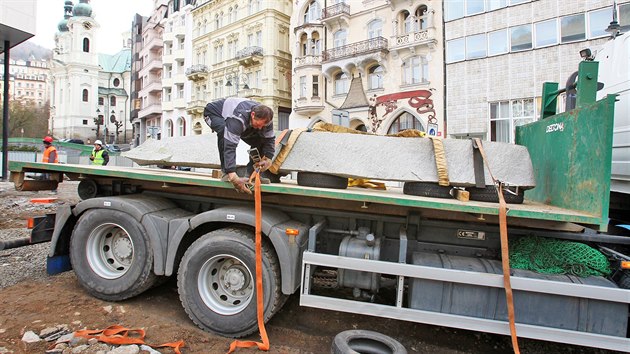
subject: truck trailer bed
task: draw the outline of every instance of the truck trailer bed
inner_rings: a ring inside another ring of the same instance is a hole
[[[464,202],[453,199],[434,198],[406,195],[402,193],[402,188],[390,187],[385,190],[376,190],[353,187],[344,190],[299,186],[292,180],[284,180],[280,183],[262,185],[263,203],[287,202],[288,197],[294,197],[293,205],[308,207],[325,207],[334,199],[335,208],[403,215],[408,208],[418,208],[423,215],[438,219],[454,219],[494,223],[498,214],[498,203],[471,201]],[[140,167],[133,168],[123,167],[62,164],[53,164],[30,162],[11,162],[9,166],[12,174],[27,173],[62,173],[72,180],[80,180],[90,178],[116,179],[142,186],[146,186],[146,190],[154,190],[151,186],[159,185],[159,191],[198,194],[200,190],[209,187],[223,197],[232,197],[236,199],[251,199],[251,197],[234,192],[231,185],[204,173]],[[508,204],[508,222],[512,224],[553,230],[579,231],[580,227],[569,224],[595,225],[599,223],[599,217],[580,212],[530,201],[526,197],[524,204]]]

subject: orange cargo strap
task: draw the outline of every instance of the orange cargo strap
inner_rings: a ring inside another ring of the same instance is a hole
[[[185,346],[182,340],[176,342],[172,342],[156,345],[147,344],[144,340],[145,336],[145,331],[142,329],[129,329],[119,325],[113,325],[104,329],[94,330],[83,330],[75,331],[74,334],[77,337],[81,337],[89,339],[94,338],[101,342],[117,345],[128,345],[130,344],[147,345],[153,348],[171,347],[176,354],[181,354],[180,348]]]
[[[255,224],[255,254],[256,276],[256,292],[257,318],[258,326],[262,342],[250,341],[244,341],[236,340],[231,343],[228,354],[233,352],[238,348],[245,348],[257,346],[260,351],[269,351],[270,345],[264,323],[264,309],[263,294],[262,271],[262,238],[261,234],[262,222],[261,191],[261,186],[259,172],[255,170],[250,177],[250,182],[254,178],[255,212],[256,221]]]
[[[515,315],[513,299],[513,295],[510,278],[509,249],[507,227],[507,206],[503,194],[502,184],[494,178],[482,145],[481,139],[475,138],[474,140],[479,149],[479,151],[488,170],[497,190],[499,202],[499,222],[500,230],[501,252],[503,277],[506,296],[506,302],[507,306],[510,332],[514,353],[520,354],[515,324]]]

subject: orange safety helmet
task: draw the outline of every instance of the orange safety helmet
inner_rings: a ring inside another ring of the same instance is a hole
[[[47,136],[43,139],[43,143],[47,143],[51,144],[53,142],[53,138],[49,136]]]

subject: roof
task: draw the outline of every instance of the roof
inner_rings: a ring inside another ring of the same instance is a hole
[[[113,55],[105,54],[99,54],[99,65],[102,69],[102,71],[107,72],[121,73],[131,70],[131,50],[128,48],[126,48]]]
[[[361,76],[353,77],[351,82],[349,90],[345,100],[339,108],[340,110],[352,108],[363,107],[368,107],[369,103],[365,94],[364,90]]]
[[[121,88],[113,88],[99,87],[98,90],[98,94],[101,95],[109,95],[124,96],[128,96],[126,90]]]

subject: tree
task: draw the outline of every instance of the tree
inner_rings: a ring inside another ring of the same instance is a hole
[[[40,138],[48,134],[48,122],[50,115],[50,109],[47,101],[42,107],[38,107],[34,101],[26,100],[11,100],[9,107],[9,137],[21,137]],[[0,104],[0,116],[3,120],[3,108]],[[0,124],[0,132],[2,132],[2,124]],[[22,135],[22,128],[24,133]]]

